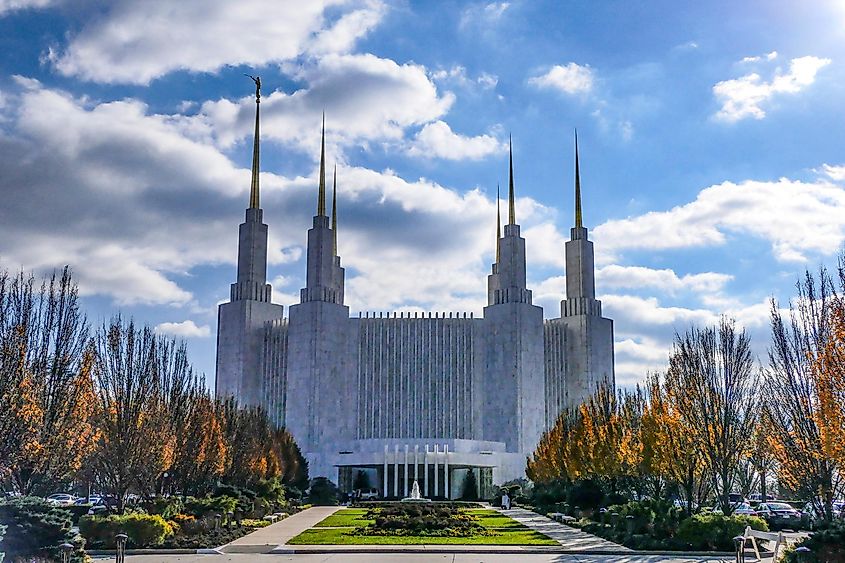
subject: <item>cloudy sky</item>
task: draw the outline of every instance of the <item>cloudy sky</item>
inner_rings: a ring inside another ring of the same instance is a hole
[[[768,298],[787,299],[801,270],[833,263],[845,235],[845,1],[633,2],[590,0],[483,2],[334,1],[0,0],[0,268],[45,271],[68,263],[73,267],[94,324],[118,310],[187,340],[193,360],[213,380],[217,304],[227,298],[235,273],[237,227],[248,201],[254,87],[244,73],[260,74],[263,82],[262,204],[270,231],[270,275],[277,303],[293,304],[304,281],[303,244],[315,208],[320,114],[326,111],[328,164],[338,163],[339,249],[347,270],[347,305],[357,311],[415,310],[481,312],[494,245],[496,184],[507,182],[507,136],[513,134],[518,218],[527,241],[530,289],[548,317],[557,316],[564,286],[564,244],[573,221],[573,128],[579,128],[585,219],[596,245],[598,293],[616,329],[617,381],[628,386],[664,364],[674,332],[730,314],[752,331],[761,354],[766,347]]]

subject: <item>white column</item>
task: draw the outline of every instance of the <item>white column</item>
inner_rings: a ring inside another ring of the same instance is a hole
[[[385,499],[388,495],[388,446],[386,443],[384,446],[384,459],[383,482],[383,496]]]
[[[424,462],[424,496],[429,499],[429,486],[428,469],[428,465],[429,445],[425,443]]]
[[[433,497],[438,496],[439,487],[438,466],[438,455],[439,445],[434,443],[434,450],[433,454],[434,460],[434,488]]]
[[[409,444],[405,444],[404,451],[404,497],[407,498],[409,494],[408,479]]]
[[[398,498],[399,492],[399,484],[398,480],[399,474],[399,446],[397,443],[394,447],[394,496]]]
[[[414,480],[417,481],[419,480],[419,462],[418,458],[419,454],[419,444],[415,444],[414,449]]]
[[[444,444],[444,480],[445,496],[447,500],[450,498],[449,479],[448,446],[448,444]]]

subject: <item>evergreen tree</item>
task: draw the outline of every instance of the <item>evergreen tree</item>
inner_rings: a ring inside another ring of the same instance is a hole
[[[461,499],[468,501],[474,501],[478,500],[478,485],[476,477],[472,468],[470,468],[467,473],[463,482],[462,488]]]

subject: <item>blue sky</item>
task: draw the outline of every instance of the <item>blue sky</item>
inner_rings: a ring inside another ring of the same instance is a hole
[[[788,299],[802,269],[833,264],[845,238],[845,4],[842,0],[730,2],[513,1],[505,2],[254,1],[0,0],[0,268],[45,271],[69,263],[74,268],[88,313],[96,324],[117,310],[187,340],[193,363],[213,380],[217,306],[234,280],[237,228],[248,200],[252,113],[251,83],[244,72],[262,75],[262,204],[270,231],[270,277],[277,303],[294,303],[304,282],[304,236],[315,210],[320,114],[326,111],[328,160],[339,165],[339,250],[347,271],[347,303],[353,311],[481,311],[494,246],[496,183],[507,184],[507,135],[513,134],[518,219],[527,240],[530,287],[548,317],[558,316],[564,285],[563,245],[573,220],[573,128],[579,130],[585,219],[596,245],[598,291],[606,314],[616,321],[617,381],[628,386],[664,365],[674,332],[730,314],[751,331],[761,358],[766,350],[768,299]]]

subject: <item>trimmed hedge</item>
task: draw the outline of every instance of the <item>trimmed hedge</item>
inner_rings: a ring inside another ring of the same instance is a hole
[[[695,550],[735,551],[733,538],[742,534],[748,525],[754,530],[769,531],[766,521],[759,517],[739,515],[727,516],[719,514],[708,513],[695,515],[681,522],[677,533],[676,538],[690,549]]]
[[[115,536],[120,533],[124,533],[129,537],[128,546],[134,548],[143,548],[159,546],[170,536],[174,533],[173,526],[159,515],[133,514],[102,516],[86,516],[80,519],[79,526],[81,534],[87,539],[92,547],[112,549],[116,544]]]
[[[58,545],[65,543],[69,543],[75,546],[71,561],[84,561],[84,540],[71,532],[72,518],[68,511],[54,506],[43,499],[35,497],[19,497],[15,498],[0,500],[0,523],[7,528],[2,544],[8,561],[19,558],[25,560],[44,558],[59,560]]]

